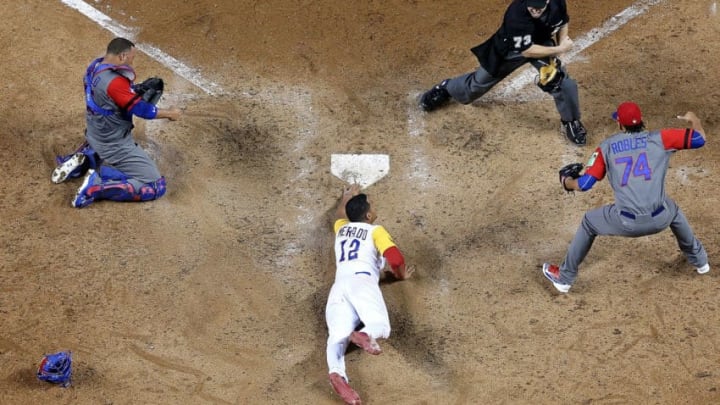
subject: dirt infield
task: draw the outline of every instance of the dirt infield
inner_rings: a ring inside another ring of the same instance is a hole
[[[441,79],[475,69],[476,61],[469,50],[496,30],[508,1],[394,0],[384,2],[203,0],[185,1],[98,0],[88,3],[131,32],[134,42],[155,47],[193,68],[197,75],[217,86],[211,94],[143,52],[134,59],[139,78],[157,75],[167,80],[163,105],[180,105],[186,113],[179,122],[136,122],[136,139],[153,154],[168,182],[168,195],[156,202],[137,204],[99,202],[79,211],[69,204],[80,182],[50,183],[54,154],[69,152],[81,142],[84,125],[82,72],[115,35],[61,1],[9,1],[0,9],[4,84],[0,91],[1,242],[0,251],[0,404],[340,404],[326,378],[324,305],[335,272],[330,218],[343,184],[329,172],[333,153],[388,153],[391,173],[369,188],[381,219],[418,273],[408,282],[382,284],[393,329],[378,358],[353,349],[347,356],[348,373],[364,404],[720,404],[720,310],[718,304],[718,171],[720,17],[714,0],[640,0],[641,15],[597,40],[566,65],[579,84],[583,120],[589,131],[588,147],[574,147],[560,133],[553,101],[530,84],[515,92],[503,86],[471,106],[453,105],[428,115],[416,108],[419,94]],[[568,296],[555,293],[540,274],[542,262],[561,260],[585,210],[613,201],[610,187],[602,181],[589,193],[564,194],[557,180],[557,169],[567,162],[586,161],[596,145],[616,129],[609,113],[626,98],[640,103],[650,128],[684,125],[673,117],[691,109],[703,119],[709,140],[703,149],[676,153],[668,173],[667,193],[677,201],[710,254],[711,274],[701,277],[685,262],[670,231],[638,239],[598,238]],[[570,36],[577,40],[633,5],[632,0],[570,1]],[[72,386],[65,389],[37,381],[34,370],[43,353],[72,349],[75,361]]]

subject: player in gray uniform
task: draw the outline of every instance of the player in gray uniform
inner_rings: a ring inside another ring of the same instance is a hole
[[[52,181],[58,183],[70,178],[82,175],[83,170],[88,172],[72,203],[73,207],[82,208],[97,200],[105,199],[117,201],[145,201],[157,199],[165,194],[166,184],[155,163],[135,141],[132,134],[134,115],[148,120],[164,118],[175,121],[180,118],[181,112],[177,107],[162,109],[143,99],[134,89],[135,72],[132,67],[136,51],[135,44],[124,38],[115,38],[108,44],[105,56],[95,60],[88,66],[84,80],[86,105],[86,143],[53,171]]]
[[[677,117],[690,123],[690,128],[675,128],[649,131],[645,129],[640,108],[634,102],[621,103],[613,115],[622,131],[603,141],[590,158],[584,174],[576,179],[566,177],[560,179],[566,189],[588,191],[596,182],[607,176],[615,195],[616,202],[587,212],[569,247],[566,257],[560,267],[546,262],[543,266],[543,273],[558,291],[566,294],[576,279],[579,266],[586,256],[596,236],[605,235],[636,237],[658,233],[670,227],[681,250],[700,275],[710,271],[707,253],[700,241],[696,238],[682,210],[665,193],[665,179],[670,157],[676,150],[701,148],[705,143],[705,132],[699,119],[692,111]]]

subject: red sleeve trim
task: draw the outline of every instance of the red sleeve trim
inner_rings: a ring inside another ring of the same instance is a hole
[[[693,132],[691,128],[681,129],[674,129],[664,129],[660,131],[663,144],[666,150],[675,149],[679,150],[682,149],[691,149],[691,144]]]
[[[128,112],[140,99],[132,89],[131,86],[131,82],[126,78],[122,76],[118,76],[111,81],[108,86],[107,92],[110,98],[122,109]]]
[[[383,255],[387,260],[388,263],[393,270],[397,270],[400,267],[405,264],[404,257],[400,251],[396,246],[393,246],[387,249],[386,249]]]
[[[606,173],[606,165],[602,151],[599,147],[595,149],[594,155],[591,159],[590,165],[586,168],[585,173],[591,175],[597,180],[601,180],[605,177]]]

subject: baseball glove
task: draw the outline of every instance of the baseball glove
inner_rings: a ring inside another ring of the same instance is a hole
[[[575,190],[569,189],[566,187],[564,182],[567,177],[574,179],[580,178],[580,172],[583,170],[584,166],[582,163],[572,163],[562,167],[559,171],[559,179],[562,186],[565,191],[570,192]]]
[[[52,354],[48,354],[43,357],[38,367],[37,378],[43,381],[59,384],[65,387],[70,385],[72,358],[72,353],[68,351],[69,352],[60,352]]]
[[[558,90],[565,76],[564,72],[561,68],[561,61],[555,57],[551,57],[548,63],[540,68],[537,84],[544,92],[553,92]]]
[[[135,93],[141,97],[145,101],[154,105],[157,105],[157,103],[160,99],[163,93],[164,87],[164,83],[162,79],[158,77],[151,77],[140,83],[134,85],[134,89]]]

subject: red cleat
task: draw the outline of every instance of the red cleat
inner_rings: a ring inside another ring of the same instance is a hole
[[[374,355],[379,355],[382,351],[379,345],[374,338],[370,337],[367,333],[363,332],[353,331],[350,336],[350,341],[351,341],[358,346],[368,353]]]
[[[360,398],[358,394],[352,389],[344,378],[337,373],[329,373],[329,379],[332,386],[336,393],[343,399],[346,404],[351,405],[361,405],[362,403]]]
[[[543,263],[543,273],[546,278],[551,281],[553,285],[559,292],[563,293],[567,293],[572,286],[569,284],[564,284],[560,283],[560,271],[559,266],[548,263]]]

